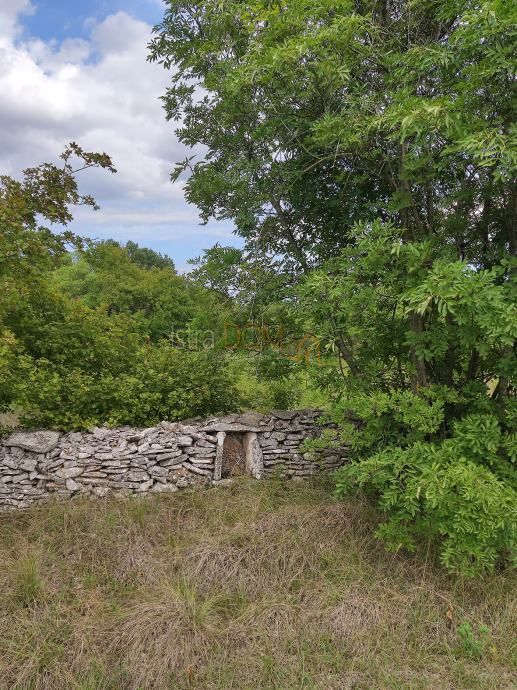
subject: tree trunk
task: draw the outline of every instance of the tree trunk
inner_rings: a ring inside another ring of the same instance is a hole
[[[411,379],[411,387],[414,394],[418,394],[421,389],[427,387],[428,383],[428,375],[425,360],[417,355],[415,345],[412,346],[411,358],[414,369]],[[423,317],[414,312],[410,316],[410,328],[412,332],[418,335],[424,332]]]

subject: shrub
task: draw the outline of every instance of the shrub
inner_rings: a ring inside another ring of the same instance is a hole
[[[503,482],[488,468],[460,454],[461,443],[455,439],[438,444],[417,442],[406,448],[391,447],[338,471],[337,490],[339,495],[346,495],[352,487],[365,487],[376,494],[387,518],[377,530],[378,536],[384,539],[392,551],[402,547],[413,551],[417,537],[424,536],[439,539],[441,543],[440,560],[450,571],[472,576],[494,568],[495,564],[515,557],[517,513],[517,495],[514,489]]]
[[[24,375],[16,379],[13,401],[23,410],[22,423],[27,425],[66,429],[84,428],[94,424],[108,423],[114,425],[150,425],[164,419],[174,420],[193,416],[224,412],[238,407],[238,397],[224,358],[212,351],[191,352],[175,349],[166,343],[141,349],[127,372],[117,375],[103,370],[97,375],[77,369],[61,367],[46,360],[34,361],[27,357],[23,363]]]
[[[310,276],[302,294],[317,323],[327,320],[321,336],[335,338],[335,322],[343,344],[343,378],[327,382],[335,400],[331,414],[340,429],[341,441],[351,442],[353,463],[339,472],[337,489],[339,496],[361,488],[377,499],[386,519],[377,533],[393,548],[413,548],[419,536],[437,540],[443,563],[449,571],[473,576],[514,560],[517,525],[516,423],[514,342],[517,335],[514,301],[514,275],[511,262],[504,259],[489,270],[481,270],[461,261],[449,260],[450,249],[431,242],[401,244],[398,229],[378,223],[356,229],[357,244],[322,270]]]
[[[460,642],[459,649],[460,653],[465,656],[472,659],[480,659],[484,653],[486,645],[489,639],[489,630],[487,626],[481,624],[478,628],[478,635],[474,630],[469,622],[463,622],[458,628],[458,637]]]

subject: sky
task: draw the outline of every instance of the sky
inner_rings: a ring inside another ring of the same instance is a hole
[[[110,155],[118,171],[116,175],[94,170],[79,173],[80,193],[93,195],[101,207],[99,211],[78,207],[70,229],[79,234],[96,239],[113,238],[122,242],[130,240],[171,256],[180,270],[187,268],[186,261],[218,242],[224,245],[240,245],[229,222],[212,222],[201,226],[197,208],[185,202],[181,181],[171,184],[170,173],[176,163],[190,153],[178,141],[174,131],[176,123],[166,122],[160,99],[171,76],[158,65],[147,63],[146,57],[152,26],[159,22],[163,14],[162,0],[0,0],[0,173],[18,177],[23,169],[44,162],[55,162],[66,144],[74,140],[86,150],[104,151]]]

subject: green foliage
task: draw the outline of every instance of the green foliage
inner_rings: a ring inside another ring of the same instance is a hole
[[[477,635],[469,622],[464,622],[458,627],[459,649],[460,653],[470,659],[481,659],[485,651],[485,648],[489,640],[489,630],[487,626],[481,624],[478,628]]]
[[[262,0],[242,4],[237,0],[167,0],[165,16],[151,44],[150,59],[175,69],[163,101],[168,118],[180,121],[178,135],[187,145],[202,144],[208,149],[204,160],[187,159],[178,169],[192,172],[185,189],[189,200],[197,204],[205,217],[231,217],[247,242],[283,256],[292,267],[306,269],[335,254],[349,242],[348,233],[355,222],[381,218],[406,225],[409,235],[442,223],[455,233],[459,248],[468,234],[469,223],[475,225],[487,256],[504,243],[513,231],[499,221],[504,208],[512,207],[512,196],[497,197],[512,178],[515,161],[515,127],[511,100],[515,20],[512,4],[500,1],[440,3],[421,0],[396,3],[323,0],[313,4],[300,0],[279,5]],[[202,88],[204,96],[200,101],[196,85]]]
[[[82,428],[101,423],[148,425],[164,419],[176,419],[236,409],[240,403],[221,348],[225,309],[220,307],[221,300],[206,289],[175,273],[172,260],[130,242],[124,247],[113,241],[83,242],[68,232],[57,235],[35,225],[38,213],[53,222],[67,223],[71,218],[70,204],[85,203],[96,207],[93,198],[79,196],[70,157],[78,155],[85,167],[101,166],[113,170],[108,156],[85,153],[74,144],[65,153],[63,171],[47,164],[25,172],[24,183],[2,177],[0,189],[0,211],[4,220],[0,266],[0,284],[4,297],[0,306],[0,411],[16,410],[23,424],[64,429]],[[204,329],[211,334],[210,351],[203,351],[203,344],[184,344],[176,333],[188,329]],[[73,255],[66,252],[67,240],[77,248]]]
[[[439,539],[441,543],[441,561],[450,570],[473,576],[493,567],[501,558],[515,559],[517,514],[514,488],[506,484],[481,463],[473,462],[468,456],[460,455],[461,441],[454,437],[439,444],[415,443],[406,448],[393,447],[385,449],[349,466],[338,472],[337,493],[345,496],[353,486],[365,487],[379,496],[379,504],[387,516],[377,531],[378,536],[386,540],[391,549],[396,550],[402,547],[413,551],[416,539],[421,535]]]
[[[115,405],[111,418],[112,423],[121,424],[125,423],[140,424],[156,422],[162,419],[182,419],[197,416],[205,416],[212,413],[222,413],[239,408],[239,400],[224,357],[212,350],[193,352],[187,352],[176,349],[165,343],[161,343],[155,348],[143,352],[133,372],[123,378],[121,386],[123,394],[120,412]]]
[[[419,536],[432,537],[440,544],[442,561],[449,570],[470,575],[510,562],[515,545],[515,395],[517,318],[515,289],[517,242],[515,177],[517,166],[513,88],[515,41],[515,7],[501,0],[438,2],[416,0],[396,2],[295,1],[281,4],[258,0],[246,4],[233,0],[167,0],[165,16],[151,44],[150,58],[175,69],[163,102],[168,117],[179,121],[179,138],[188,145],[202,144],[207,152],[204,160],[188,159],[176,169],[192,173],[185,186],[188,199],[199,206],[204,217],[232,218],[250,256],[259,251],[276,259],[268,266],[296,290],[275,293],[273,313],[280,307],[295,333],[311,333],[325,353],[336,353],[339,367],[323,367],[316,375],[332,405],[331,416],[353,448],[355,462],[339,474],[338,493],[361,488],[376,496],[387,518],[379,533],[394,547],[412,547]],[[262,373],[274,372],[276,363],[265,358]],[[271,303],[260,312],[267,318]]]
[[[239,399],[227,370],[226,361],[212,351],[188,352],[176,349],[164,342],[155,347],[145,347],[133,353],[132,362],[124,361],[124,370],[116,374],[108,369],[102,369],[97,373],[61,366],[44,359],[33,361],[25,359],[14,381],[14,400],[23,411],[22,422],[29,426],[65,429],[78,429],[97,424],[147,426],[165,419],[172,420],[223,412],[239,407]]]
[[[512,275],[505,262],[489,271],[477,271],[464,262],[446,262],[447,248],[402,243],[393,227],[379,224],[355,231],[356,246],[346,250],[324,270],[314,272],[300,289],[307,307],[311,309],[322,339],[333,339],[336,327],[348,351],[353,351],[354,374],[343,379],[342,396],[333,411],[333,418],[341,427],[341,439],[351,443],[356,461],[339,472],[337,490],[342,496],[357,486],[376,495],[387,519],[377,533],[393,548],[414,548],[415,539],[422,535],[440,540],[442,563],[451,570],[473,576],[503,560],[515,558],[516,516],[515,429],[513,401],[500,395],[501,379],[514,376],[515,361],[505,353],[516,337]],[[415,352],[427,369],[426,386],[414,389]],[[415,334],[410,314],[423,314],[425,329]]]
[[[501,381],[515,379],[515,360],[510,351],[517,334],[513,277],[507,260],[489,270],[476,270],[464,262],[446,260],[449,249],[422,243],[403,244],[393,227],[380,224],[356,229],[355,244],[323,270],[312,273],[300,290],[307,306],[312,312],[322,339],[332,340],[336,328],[348,352],[353,352],[353,370],[343,379],[340,399],[331,415],[341,428],[341,439],[351,443],[356,461],[339,472],[337,490],[343,496],[355,487],[364,489],[376,496],[387,518],[377,533],[393,548],[412,548],[419,536],[433,537],[441,543],[441,560],[449,570],[473,576],[515,557],[516,537],[515,400],[501,393]],[[420,358],[426,370],[425,386],[414,386],[416,372],[415,357]],[[423,315],[423,328],[415,333],[412,314]]]
[[[86,152],[75,143],[71,143],[62,154],[63,165],[44,164],[24,170],[22,182],[5,175],[0,176],[0,286],[3,295],[0,305],[0,328],[6,310],[18,298],[20,293],[37,292],[42,272],[54,266],[70,244],[80,245],[80,240],[67,230],[59,233],[39,224],[42,218],[52,224],[65,226],[73,218],[69,206],[81,204],[97,208],[93,197],[79,194],[75,175],[74,162],[80,169],[91,168],[102,168],[116,173],[110,158],[105,154]]]
[[[263,376],[260,372],[262,357],[250,357],[248,353],[240,352],[230,357],[229,365],[231,374],[235,378],[241,407],[246,409],[267,412],[273,409],[291,409],[296,407],[302,399],[310,402],[305,406],[310,407],[311,400],[310,395],[315,392],[309,388],[296,370],[283,377],[271,379]]]
[[[190,279],[209,289],[217,292],[226,298],[239,289],[244,261],[242,250],[217,244],[204,252],[202,256],[189,260],[189,263],[195,267],[190,274]]]
[[[144,267],[141,259],[135,259],[143,249],[123,247],[112,241],[95,243],[79,254],[74,256],[54,273],[53,278],[58,289],[73,299],[80,298],[84,304],[97,311],[102,311],[109,315],[125,314],[133,317],[134,327],[142,334],[148,335],[153,341],[166,337],[175,329],[184,327],[196,310],[202,308],[203,294],[188,288],[185,278],[176,275],[173,267],[153,252],[144,255]]]
[[[156,252],[155,251],[145,247],[140,247],[136,242],[128,241],[125,246],[125,250],[129,256],[131,261],[141,267],[149,270],[153,268],[160,269],[168,269],[174,272],[175,268],[173,260],[169,257]]]

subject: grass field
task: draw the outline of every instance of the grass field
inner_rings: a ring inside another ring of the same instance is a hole
[[[512,661],[516,606],[510,574],[494,576],[481,582],[463,583],[449,578],[433,564],[434,554],[425,548],[413,557],[387,554],[373,536],[377,515],[362,501],[337,502],[325,484],[244,480],[230,487],[134,500],[74,501],[0,516],[0,688],[24,689],[131,690],[153,688],[327,690],[394,688],[481,688],[515,688],[516,674]]]

